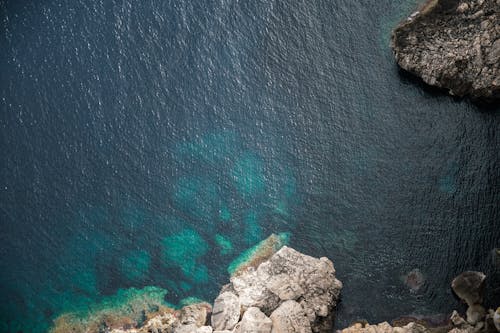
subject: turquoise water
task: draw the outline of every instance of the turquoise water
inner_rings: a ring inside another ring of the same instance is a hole
[[[499,111],[482,109],[466,100],[457,100],[427,88],[397,70],[388,47],[390,28],[415,8],[415,1],[240,2],[210,1],[203,4],[179,1],[62,1],[40,2],[0,0],[0,113],[2,161],[0,171],[0,295],[0,332],[45,332],[59,315],[72,311],[75,318],[121,312],[139,321],[141,310],[188,303],[194,298],[213,300],[239,255],[273,233],[284,233],[290,245],[310,255],[331,257],[344,287],[336,323],[340,328],[361,317],[373,322],[392,319],[402,315],[436,315],[460,308],[448,286],[453,276],[466,269],[482,270],[489,276],[487,305],[499,304],[500,268],[493,249],[500,247],[500,167]],[[404,284],[404,275],[417,268],[427,280],[416,293]]]

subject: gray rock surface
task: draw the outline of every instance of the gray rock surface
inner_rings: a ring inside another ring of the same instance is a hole
[[[309,319],[306,313],[301,305],[295,301],[291,300],[288,300],[283,303],[272,313],[270,317],[272,321],[272,333],[285,333],[289,332],[306,333],[311,333],[312,331]]]
[[[500,0],[429,0],[422,8],[396,27],[393,32],[391,40],[391,45],[397,62],[401,68],[422,78],[427,84],[446,89],[451,95],[464,96],[468,95],[474,99],[490,102],[496,102],[500,100]]]
[[[472,271],[467,271],[462,273],[453,279],[451,284],[452,288],[456,295],[470,306],[477,304],[481,304],[483,300],[483,295],[485,284],[486,275],[480,272]]]
[[[307,317],[313,332],[321,332],[331,330],[331,314],[336,305],[343,284],[335,278],[335,270],[331,261],[326,258],[317,259],[300,253],[288,247],[284,246],[267,261],[259,265],[256,269],[251,267],[235,276],[231,276],[231,285],[225,289],[232,289],[238,297],[244,310],[256,306],[268,316],[284,302],[292,300],[297,300]]]
[[[230,292],[223,292],[215,299],[214,304],[211,321],[213,329],[222,331],[225,330],[232,330],[238,322],[240,318],[241,310],[240,300],[238,298],[234,293]]]
[[[270,318],[265,315],[259,308],[255,307],[251,307],[246,310],[239,325],[237,332],[246,333],[270,333],[273,324]]]

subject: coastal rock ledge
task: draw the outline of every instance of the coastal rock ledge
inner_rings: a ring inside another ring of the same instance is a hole
[[[421,78],[427,84],[448,90],[451,95],[460,96],[470,96],[473,100],[496,104],[500,99],[500,0],[429,0],[420,10],[414,13],[394,29],[391,38],[391,46],[397,62],[401,68]]]
[[[286,246],[284,246],[265,260],[251,260],[231,276],[230,283],[224,286],[215,301],[213,307],[206,303],[192,304],[179,310],[171,309],[164,309],[150,316],[143,324],[132,327],[115,327],[107,331],[113,333],[266,333],[279,333],[292,332],[309,333],[316,332],[321,333],[332,332],[333,314],[339,298],[342,284],[335,276],[335,270],[332,262],[325,257],[317,259],[303,254]],[[254,261],[254,265],[248,264]]]

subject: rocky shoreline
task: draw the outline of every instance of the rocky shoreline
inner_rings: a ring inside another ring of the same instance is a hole
[[[200,301],[196,301],[179,309],[159,305],[153,312],[149,312],[136,303],[127,305],[143,315],[144,319],[140,323],[125,316],[112,316],[108,313],[88,320],[85,325],[76,326],[60,317],[50,333],[72,332],[77,333],[206,333],[279,333],[289,332],[314,333],[332,332],[335,309],[342,289],[342,282],[336,278],[333,262],[326,258],[313,258],[286,246],[277,247],[277,236],[273,235],[255,247],[250,256],[235,269],[228,284],[223,286],[213,305]],[[493,333],[500,332],[500,308],[495,311],[484,309],[482,305],[484,285],[486,276],[479,272],[465,272],[453,280],[451,286],[456,295],[469,305],[465,320],[455,310],[446,325],[438,327],[430,327],[418,320],[402,323],[398,326],[392,326],[386,322],[375,325],[364,323],[357,323],[336,333]]]
[[[425,5],[397,26],[393,31],[391,39],[391,46],[398,65],[403,69],[419,77],[426,83],[446,90],[452,95],[461,97],[470,96],[473,100],[490,103],[500,102],[500,0],[429,0]]]

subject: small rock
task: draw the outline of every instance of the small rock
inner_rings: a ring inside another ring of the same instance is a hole
[[[480,272],[472,271],[467,271],[454,278],[451,285],[453,290],[458,297],[464,301],[470,306],[477,304],[481,304],[483,300],[483,294],[485,283],[486,275]]]
[[[456,326],[460,326],[466,323],[465,319],[464,319],[460,316],[456,310],[454,310],[450,318],[451,322]]]

